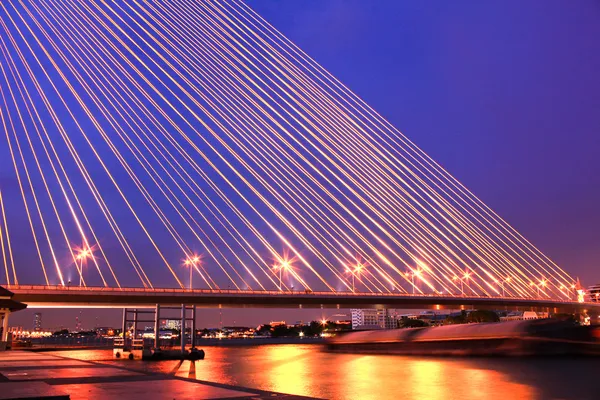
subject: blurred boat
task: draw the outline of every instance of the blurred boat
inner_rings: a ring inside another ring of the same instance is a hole
[[[364,331],[352,331],[327,340],[327,350],[338,352],[431,355],[498,356],[557,355],[600,355],[600,326],[581,326],[571,322],[546,319],[488,323],[478,323],[419,328]]]

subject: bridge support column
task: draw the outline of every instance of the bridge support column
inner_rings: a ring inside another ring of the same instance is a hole
[[[185,304],[181,304],[181,333],[180,338],[181,352],[183,353],[185,350],[186,341],[185,339],[186,319],[186,308]]]
[[[154,346],[155,350],[157,350],[161,347],[159,346],[160,342],[160,305],[156,303],[155,314],[155,322],[154,329],[155,335]]]
[[[197,310],[196,305],[193,305],[192,310],[191,339],[191,345],[192,349],[194,349],[196,344],[196,339],[195,334],[196,324]]]
[[[133,329],[133,334],[132,338],[135,339],[137,335],[138,321],[138,310],[136,309],[134,309]]]
[[[128,311],[127,308],[124,308],[123,310],[122,329],[123,343],[124,347],[126,347],[126,343],[127,319],[127,315]]]

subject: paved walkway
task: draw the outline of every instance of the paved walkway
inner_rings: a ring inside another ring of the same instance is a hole
[[[0,351],[0,400],[13,399],[100,399],[119,398],[151,400],[158,399],[279,399],[292,400],[308,398],[207,382],[189,379],[189,367],[184,371],[178,371],[173,375],[135,371],[124,367],[70,359],[48,354],[25,351]]]

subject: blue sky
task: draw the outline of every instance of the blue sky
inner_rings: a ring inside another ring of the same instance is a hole
[[[397,1],[309,1],[300,2],[250,1],[250,5],[378,111],[561,266],[591,284],[597,280],[600,255],[600,214],[597,209],[600,199],[600,139],[600,80],[597,75],[600,68],[600,3],[593,1],[487,1],[429,2]]]
[[[600,200],[600,142],[598,138],[600,123],[600,80],[596,77],[600,66],[600,4],[595,1],[516,1],[496,2],[460,1],[456,2],[352,1],[272,1],[260,0],[247,3],[384,116],[561,266],[588,284],[599,280],[597,262],[600,256],[600,213],[596,210]],[[216,313],[211,313],[208,325],[215,324]],[[256,315],[250,313],[239,318],[255,319]]]

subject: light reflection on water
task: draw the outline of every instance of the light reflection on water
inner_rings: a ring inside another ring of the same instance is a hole
[[[330,399],[390,399],[394,398],[443,400],[454,399],[543,399],[550,398],[586,400],[600,398],[594,388],[593,378],[600,372],[597,361],[592,359],[562,359],[440,358],[327,353],[318,345],[287,345],[270,345],[251,347],[206,347],[206,360],[196,361],[195,370],[190,376],[202,380],[272,391]],[[97,361],[143,371],[180,374],[190,369],[189,360],[183,364],[179,361],[113,361],[111,350],[92,350],[88,351],[63,351],[55,353],[62,356]]]

